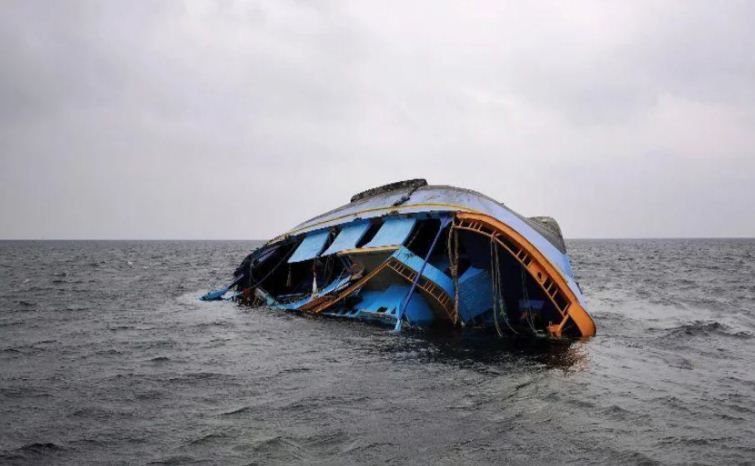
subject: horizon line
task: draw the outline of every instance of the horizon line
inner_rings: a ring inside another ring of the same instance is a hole
[[[269,241],[269,239],[252,239],[230,238],[0,238],[0,241],[72,241],[114,241],[202,241]],[[755,236],[652,236],[622,237],[578,237],[564,238],[565,241],[578,240],[686,240],[719,239],[755,239]]]

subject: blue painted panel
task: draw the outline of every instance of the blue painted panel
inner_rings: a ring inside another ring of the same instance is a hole
[[[396,320],[396,314],[402,300],[405,295],[408,291],[408,286],[397,285],[393,285],[385,290],[364,290],[359,293],[361,301],[352,308],[344,308],[326,311],[325,314],[338,317],[342,317],[360,320],[377,321],[387,324],[393,325]],[[377,311],[383,307],[383,312]]]
[[[459,278],[459,312],[461,319],[465,322],[469,321],[488,310],[492,308],[491,276],[487,270],[473,267],[469,267]]]
[[[428,326],[434,321],[435,317],[432,310],[425,300],[423,296],[417,293],[414,293],[406,307],[404,314],[410,325],[423,326]]]
[[[386,313],[395,315],[395,311],[408,291],[408,286],[398,285],[393,284],[384,290],[376,291],[367,291],[362,296],[362,301],[354,306],[361,311],[367,311],[375,313],[381,308],[386,308]]]
[[[422,275],[426,278],[432,281],[442,288],[449,296],[454,296],[454,289],[452,279],[431,264],[429,262],[425,267]],[[424,262],[424,259],[416,255],[407,248],[402,246],[395,252],[392,256],[416,272],[419,272]]]
[[[373,310],[373,305],[375,301],[380,299],[383,291],[361,291],[359,294],[361,301],[353,307],[357,309],[368,310]],[[374,308],[377,309],[377,307]]]
[[[290,258],[289,258],[288,263],[293,263],[300,262],[312,259],[318,256],[324,248],[328,238],[329,231],[327,229],[314,232],[307,235]]]
[[[395,217],[386,219],[382,226],[372,239],[362,247],[368,248],[373,247],[397,246],[401,245],[405,242],[417,222],[415,218],[406,218]]]
[[[326,315],[364,320],[379,321],[390,324],[395,322],[397,313],[402,301],[410,289],[410,285],[402,285],[394,284],[383,290],[372,290],[360,292],[361,301],[352,309],[344,310],[325,311]],[[431,324],[435,318],[433,311],[422,296],[415,293],[408,304],[404,314],[411,325],[420,326],[426,326]],[[384,312],[377,312],[383,307]]]
[[[358,242],[363,238],[370,226],[370,222],[366,221],[358,221],[350,224],[344,225],[340,232],[333,242],[321,256],[325,256],[349,249],[355,248]]]

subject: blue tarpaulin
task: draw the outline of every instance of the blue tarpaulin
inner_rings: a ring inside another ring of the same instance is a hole
[[[364,236],[370,226],[370,222],[366,221],[362,221],[345,225],[328,249],[321,256],[325,256],[349,249],[355,248],[357,244]]]
[[[329,230],[325,229],[308,234],[300,244],[292,256],[289,258],[288,263],[293,263],[300,262],[312,259],[318,256],[324,248],[328,238]]]
[[[416,222],[416,218],[406,218],[394,217],[386,220],[370,242],[364,245],[363,248],[381,247],[390,246],[399,246],[404,243],[413,229]]]

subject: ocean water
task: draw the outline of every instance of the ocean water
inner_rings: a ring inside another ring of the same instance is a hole
[[[584,240],[568,242],[574,268],[598,327],[598,335],[588,341],[558,344],[526,340],[512,341],[474,334],[395,333],[372,325],[238,307],[231,303],[202,303],[200,294],[223,283],[255,242],[0,242],[0,464],[126,464],[469,464],[492,463],[535,464],[753,464],[755,454],[755,240],[737,240]]]

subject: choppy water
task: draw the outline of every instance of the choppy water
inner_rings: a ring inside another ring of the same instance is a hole
[[[755,457],[755,240],[628,240],[620,241],[573,241],[569,244],[574,267],[598,326],[598,336],[587,342],[564,345],[502,342],[478,336],[457,337],[416,333],[398,335],[371,325],[240,308],[230,303],[201,303],[198,296],[224,281],[254,242],[0,242],[0,463],[276,463],[338,464],[373,463],[655,463],[751,463]]]

